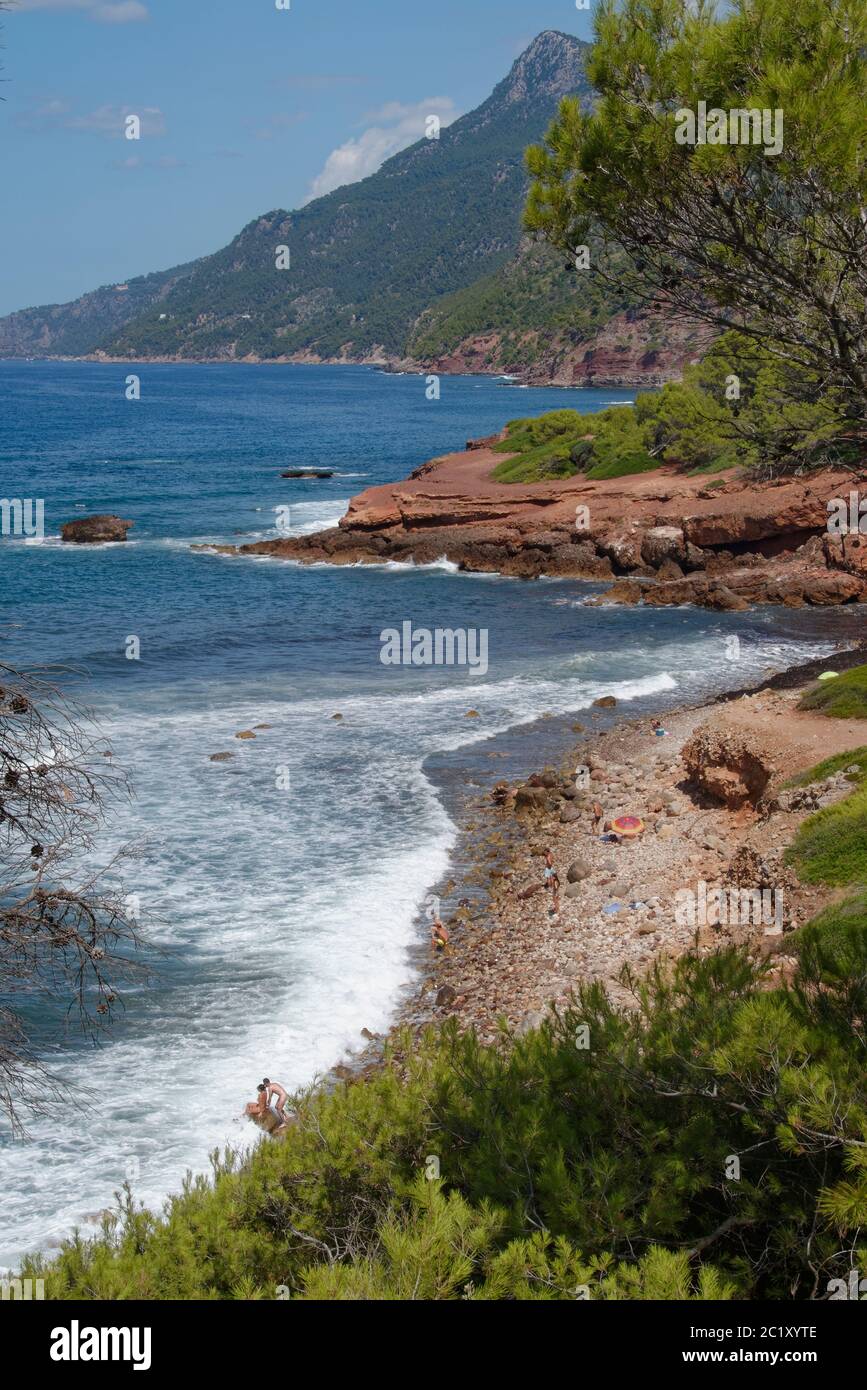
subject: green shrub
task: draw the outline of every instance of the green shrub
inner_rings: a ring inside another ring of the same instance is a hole
[[[658,460],[654,460],[645,451],[636,451],[619,454],[605,462],[598,462],[586,472],[589,480],[599,480],[613,478],[655,470],[658,466]]]
[[[298,1122],[284,1141],[265,1141],[244,1159],[214,1156],[212,1179],[189,1179],[160,1215],[138,1208],[127,1191],[95,1240],[75,1237],[51,1260],[30,1259],[23,1273],[44,1279],[51,1299],[273,1299],[281,1289],[297,1299],[573,1299],[578,1285],[598,1299],[803,1298],[867,1257],[862,1233],[867,1217],[867,1168],[855,1166],[867,1137],[867,1078],[863,1064],[863,1014],[852,1015],[865,967],[858,939],[841,946],[821,921],[805,940],[793,989],[764,990],[761,967],[739,950],[681,959],[639,984],[625,976],[638,1008],[621,1012],[598,984],[580,988],[572,1005],[525,1035],[486,1046],[451,1023],[415,1042],[403,1035],[379,1072],[363,1081],[298,1097]],[[740,1156],[740,1180],[730,1181],[731,1156]]]
[[[863,786],[838,804],[824,808],[806,820],[799,829],[793,844],[787,852],[786,860],[797,868],[799,874],[806,882],[840,886],[856,883],[867,883],[867,786]]]
[[[861,746],[850,751],[832,756],[805,772],[787,781],[784,785],[789,788],[810,785],[824,780],[850,768],[858,769],[848,776],[848,780],[856,784],[867,777],[867,746]]]
[[[832,680],[818,683],[807,691],[801,699],[799,707],[806,710],[817,710],[832,718],[867,718],[867,664],[851,669]]]

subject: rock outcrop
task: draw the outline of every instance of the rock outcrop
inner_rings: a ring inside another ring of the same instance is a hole
[[[357,564],[393,561],[432,565],[445,558],[466,572],[495,572],[527,579],[549,576],[613,582],[594,602],[656,606],[699,605],[718,611],[738,611],[757,603],[821,606],[867,601],[867,536],[832,537],[827,531],[829,500],[849,494],[859,475],[834,470],[758,483],[733,471],[713,479],[686,475],[670,464],[652,472],[593,482],[582,475],[530,484],[501,483],[492,476],[506,456],[491,447],[501,436],[470,441],[466,452],[428,461],[402,482],[370,488],[353,498],[338,526],[314,535],[261,541],[226,553],[271,554],[305,563]]]
[[[705,725],[696,732],[683,748],[682,759],[690,782],[713,800],[731,809],[737,809],[745,805],[757,806],[776,771],[769,757],[752,737],[729,730],[720,730]]]
[[[122,519],[115,515],[103,514],[89,517],[79,518],[61,525],[61,537],[64,542],[76,544],[96,544],[110,542],[125,542],[127,538],[127,531],[133,526],[134,522]]]

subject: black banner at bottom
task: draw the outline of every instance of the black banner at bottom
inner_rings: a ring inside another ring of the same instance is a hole
[[[289,1371],[310,1336],[309,1353],[321,1355],[331,1377],[344,1358],[353,1375],[371,1362],[371,1332],[382,1316],[389,1331],[427,1316],[418,1304],[325,1305],[308,1302],[157,1303],[153,1302],[91,1303],[42,1302],[38,1298],[0,1301],[6,1348],[17,1345],[26,1357],[28,1367],[61,1384],[70,1374],[92,1376],[104,1367],[140,1375],[180,1371],[225,1373],[236,1361],[250,1374],[265,1371],[272,1359],[275,1372]],[[863,1312],[839,1304],[860,1299],[784,1304],[583,1302],[549,1305],[547,1312],[508,1304],[508,1321],[491,1341],[504,1307],[490,1303],[472,1313],[465,1306],[454,1321],[442,1321],[449,1305],[438,1302],[429,1335],[441,1355],[451,1335],[483,1334],[478,1353],[488,1359],[516,1344],[523,1315],[527,1332],[568,1340],[561,1353],[584,1364],[595,1356],[613,1373],[635,1369],[645,1373],[679,1371],[697,1379],[712,1368],[758,1367],[772,1373],[809,1369],[824,1376],[856,1364],[865,1332]],[[358,1318],[359,1339],[340,1343],[333,1336],[342,1325],[353,1331]],[[380,1347],[379,1371],[395,1371],[395,1357]],[[559,1352],[554,1340],[532,1345],[535,1357]],[[471,1342],[462,1341],[460,1358],[462,1379]]]

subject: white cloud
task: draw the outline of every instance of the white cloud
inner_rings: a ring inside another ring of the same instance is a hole
[[[16,113],[16,123],[19,128],[34,133],[53,133],[61,130],[100,135],[119,139],[124,137],[126,118],[134,114],[140,118],[142,137],[158,137],[166,135],[167,129],[164,114],[159,108],[141,106],[137,107],[106,104],[90,112],[75,114],[68,102],[58,97],[54,97]]]
[[[452,123],[459,115],[450,97],[426,98],[413,106],[393,101],[365,118],[372,123],[358,137],[348,140],[329,155],[322,170],[311,182],[308,201],[321,196],[339,187],[356,182],[375,172],[385,160],[421,139],[426,134],[426,122],[430,116],[437,116],[444,127]]]
[[[90,18],[99,22],[120,24],[143,21],[149,19],[149,10],[143,0],[17,0],[16,8],[17,12],[38,11],[80,11],[86,13]]]
[[[166,134],[166,126],[163,113],[159,108],[149,107],[114,106],[106,104],[89,113],[76,116],[70,116],[62,120],[63,128],[70,130],[101,134],[119,138],[124,135],[126,117],[136,115],[140,118],[142,136],[162,136]]]

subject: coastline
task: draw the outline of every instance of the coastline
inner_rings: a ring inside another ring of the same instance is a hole
[[[595,727],[597,711],[580,711],[579,739],[565,756],[518,783],[517,790],[538,786],[540,807],[522,809],[513,795],[501,801],[493,785],[472,790],[458,816],[459,838],[447,879],[436,886],[450,938],[449,954],[433,954],[422,918],[413,963],[419,977],[400,1007],[387,1038],[399,1048],[406,1028],[415,1034],[451,1019],[460,1029],[475,1028],[483,1042],[495,1042],[503,1024],[518,1032],[538,1025],[549,1009],[566,1003],[576,983],[599,981],[624,1008],[634,1006],[635,996],[619,980],[625,965],[638,976],[692,948],[706,953],[723,944],[748,944],[769,963],[769,984],[786,979],[794,964],[786,949],[789,935],[833,899],[833,890],[800,885],[782,861],[785,850],[805,816],[849,793],[844,778],[812,795],[785,793],[782,783],[832,754],[864,743],[867,733],[858,723],[794,712],[804,687],[829,666],[841,672],[867,660],[867,642],[854,642],[849,648],[780,671],[760,682],[669,710],[664,717],[668,738],[657,739],[650,729],[650,715],[612,719],[606,728]],[[726,808],[686,787],[681,754],[689,738],[708,723],[749,737],[769,751],[774,769],[760,807]],[[786,904],[781,931],[754,924],[697,928],[675,921],[675,895],[700,883],[760,887],[765,880],[780,888]],[[591,813],[559,793],[578,765],[590,767],[592,798],[602,803],[606,818],[631,812],[644,818],[647,828],[639,841],[607,844],[593,828]],[[335,1069],[336,1077],[353,1080],[377,1066],[383,1039],[376,1039],[360,1054]],[[551,847],[561,883],[561,911],[551,916],[551,895],[543,888],[544,850]],[[570,884],[569,869],[579,865]]]
[[[630,372],[622,374],[608,372],[580,377],[570,381],[529,370],[509,370],[500,367],[484,370],[475,365],[444,365],[441,361],[427,362],[395,357],[324,358],[302,354],[265,358],[254,355],[236,358],[162,356],[140,357],[123,357],[92,353],[81,355],[60,354],[47,357],[26,355],[0,356],[1,363],[86,363],[132,367],[153,365],[214,366],[298,366],[361,367],[391,375],[416,375],[422,377],[432,373],[446,377],[477,377],[488,380],[512,379],[515,384],[555,390],[618,389],[657,390],[670,381],[680,380],[680,367],[667,371],[642,373]]]
[[[503,450],[504,433],[468,442],[465,450],[430,459],[401,481],[369,487],[352,498],[339,524],[315,533],[272,538],[245,545],[200,546],[195,548],[231,556],[273,557],[303,564],[358,565],[392,562],[426,565],[445,559],[466,573],[494,573],[522,579],[575,578],[606,582],[609,587],[594,601],[629,606],[698,606],[717,611],[739,611],[758,603],[790,607],[826,607],[867,602],[867,537],[859,531],[832,531],[828,520],[834,499],[848,499],[867,473],[831,467],[802,476],[783,476],[757,481],[735,468],[714,476],[683,472],[674,464],[603,480],[590,480],[581,473],[534,482],[503,482],[496,477],[497,468],[513,456]]]

